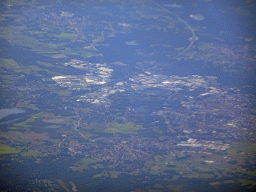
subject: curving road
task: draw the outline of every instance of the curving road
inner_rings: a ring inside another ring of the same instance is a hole
[[[190,49],[196,40],[196,37],[195,32],[191,26],[184,20],[175,14],[164,7],[157,3],[153,0],[148,0],[153,3],[160,8],[165,11],[174,16],[180,21],[186,25],[188,27],[192,34],[192,39],[188,47],[180,53],[177,55],[181,55]]]

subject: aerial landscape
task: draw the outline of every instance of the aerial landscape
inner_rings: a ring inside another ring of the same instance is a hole
[[[251,0],[246,1],[230,0],[116,0],[61,0],[53,1],[31,0],[5,0],[0,2],[0,47],[1,93],[0,108],[0,166],[0,189],[7,192],[26,191],[72,192],[83,191],[171,192],[256,191],[256,78],[256,36],[255,32],[256,4]]]

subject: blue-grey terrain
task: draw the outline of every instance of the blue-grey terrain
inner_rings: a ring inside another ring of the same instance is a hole
[[[0,95],[0,143],[0,191],[96,191],[162,192],[208,191],[256,191],[256,138],[255,77],[256,63],[255,28],[256,6],[253,1],[223,0],[88,0],[58,0],[54,1],[36,0],[3,0],[0,4],[0,67],[1,72]]]

